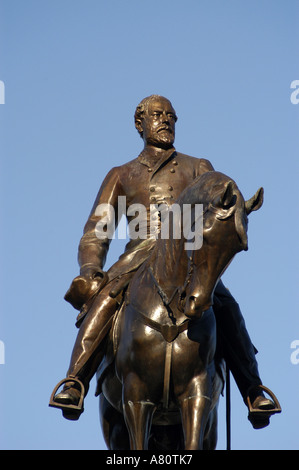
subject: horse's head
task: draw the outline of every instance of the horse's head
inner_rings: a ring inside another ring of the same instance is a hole
[[[250,200],[245,201],[235,182],[221,173],[215,172],[208,172],[201,176],[184,194],[183,199],[189,200],[191,204],[203,203],[203,242],[200,249],[188,252],[189,262],[189,276],[181,295],[181,306],[188,317],[201,316],[202,312],[209,308],[212,304],[213,292],[219,279],[232,260],[235,254],[248,248],[247,230],[248,220],[247,216],[253,211],[259,209],[263,202],[263,188],[260,188]]]

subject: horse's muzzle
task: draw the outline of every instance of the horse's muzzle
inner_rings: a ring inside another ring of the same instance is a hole
[[[204,302],[203,304],[202,300],[199,295],[194,294],[192,295],[186,296],[184,303],[184,313],[187,317],[191,318],[193,317],[200,318],[205,310],[206,310],[211,306],[211,302]]]

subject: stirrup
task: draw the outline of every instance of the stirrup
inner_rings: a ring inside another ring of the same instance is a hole
[[[85,394],[85,388],[82,382],[78,379],[73,377],[69,377],[62,380],[57,384],[52,393],[50,399],[49,403],[49,407],[59,408],[62,410],[63,416],[67,419],[74,420],[78,420],[80,416],[84,411],[83,402]],[[66,404],[60,403],[55,401],[55,397],[59,388],[64,384],[69,382],[74,382],[78,384],[80,388],[80,396],[79,400],[78,405],[70,404]]]
[[[247,398],[248,410],[249,408],[248,419],[256,429],[264,427],[268,425],[270,421],[270,417],[274,414],[281,412],[281,407],[277,398],[272,391],[268,388],[262,385],[257,385],[259,386],[254,386],[249,390]],[[251,401],[249,397],[249,392],[259,388],[267,393],[273,401],[275,407],[267,410],[257,409],[253,408]]]

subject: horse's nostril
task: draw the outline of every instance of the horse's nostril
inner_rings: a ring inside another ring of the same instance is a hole
[[[195,310],[197,305],[196,304],[197,297],[193,296],[190,296],[189,299],[189,303],[191,310]]]

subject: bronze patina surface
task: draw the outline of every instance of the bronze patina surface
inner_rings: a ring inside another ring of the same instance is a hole
[[[103,433],[108,449],[214,449],[217,441],[217,403],[224,384],[226,366],[231,371],[249,412],[248,417],[255,429],[268,425],[270,416],[281,410],[276,398],[270,391],[270,399],[263,394],[270,390],[262,385],[256,358],[256,351],[250,339],[238,304],[222,283],[221,276],[237,252],[247,249],[247,218],[251,212],[259,209],[263,202],[263,188],[259,189],[249,201],[245,201],[235,182],[227,176],[216,171],[208,160],[185,155],[174,149],[176,114],[170,100],[153,94],[138,105],[135,114],[135,125],[144,143],[144,148],[137,158],[111,170],[103,181],[85,226],[78,253],[80,273],[73,281],[65,297],[79,312],[76,325],[79,329],[70,362],[63,390],[59,393],[56,385],[50,400],[50,406],[61,408],[64,416],[69,419],[78,419],[83,410],[83,398],[87,394],[91,378],[97,373]],[[143,236],[132,236],[119,260],[105,272],[104,266],[111,239],[111,234],[99,237],[98,229],[101,224],[115,229],[122,213],[126,215],[129,225],[134,222],[136,205],[144,208],[143,217],[139,218],[138,229]],[[173,212],[169,209],[191,207],[192,228],[196,227],[196,208],[202,204],[202,245],[194,249],[180,222],[180,237],[169,232],[169,237],[161,237],[163,218]],[[152,206],[165,209],[159,212],[152,232]],[[104,215],[98,210],[105,205],[110,208]]]

